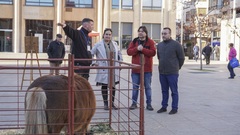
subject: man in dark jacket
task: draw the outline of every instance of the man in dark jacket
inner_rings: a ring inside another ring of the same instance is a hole
[[[159,75],[162,92],[162,108],[157,111],[157,113],[160,113],[168,111],[167,110],[169,95],[169,88],[171,89],[172,101],[172,109],[169,113],[169,114],[173,114],[177,113],[178,109],[178,98],[179,100],[178,91],[178,83],[179,71],[181,68],[185,60],[183,48],[182,47],[178,42],[171,39],[171,29],[167,27],[165,27],[162,32],[162,36],[163,42],[160,42],[157,46],[157,54],[159,62],[159,71],[160,75]]]
[[[73,43],[73,46],[70,48],[72,48],[71,53],[74,54],[75,59],[91,59],[92,57],[90,50],[91,50],[92,46],[91,39],[88,35],[93,29],[93,20],[88,18],[84,18],[82,21],[82,28],[79,30],[76,29],[76,30],[67,25],[63,23],[58,23],[58,26],[62,26],[65,33],[68,37],[72,39]],[[90,69],[76,69],[75,72],[88,80],[89,76],[89,73]],[[90,61],[92,60],[75,60],[74,65],[77,66],[90,66],[92,62]]]
[[[204,54],[206,61],[206,65],[209,65],[210,63],[210,56],[212,53],[212,48],[210,47],[210,43],[208,43],[207,46],[204,47],[202,51],[203,55]]]
[[[47,50],[48,58],[51,59],[57,58],[61,58],[63,59],[65,55],[65,47],[63,43],[61,42],[62,36],[61,34],[57,34],[56,36],[56,40],[52,41],[48,46]],[[49,60],[50,64],[50,67],[60,67],[60,66],[62,62],[62,60]],[[52,68],[50,71],[50,75],[53,75],[54,74],[54,70]],[[58,75],[59,75],[59,69],[55,69],[55,74]]]

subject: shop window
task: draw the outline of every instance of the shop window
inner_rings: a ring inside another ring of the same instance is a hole
[[[51,20],[26,20],[26,28],[25,32],[26,34],[24,35],[29,36],[35,36],[35,34],[42,34],[43,38],[42,41],[43,39],[42,49],[40,49],[44,52],[48,51],[47,50],[47,47],[51,41],[55,40],[55,35],[53,39],[53,21]]]
[[[12,38],[12,19],[0,19],[0,52],[11,52],[13,51],[12,42],[13,41]]]

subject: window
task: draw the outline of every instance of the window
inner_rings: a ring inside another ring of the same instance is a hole
[[[93,6],[93,0],[66,0],[66,7],[70,7],[83,8],[92,8]]]
[[[26,20],[26,26],[25,35],[28,36],[32,36],[30,35],[34,36],[36,34],[42,34],[43,36],[43,43],[42,48],[43,52],[46,52],[48,44],[53,40],[56,40],[54,39],[53,38],[53,21],[51,20]]]
[[[12,19],[0,19],[0,52],[12,52]]]
[[[143,4],[143,9],[154,10],[161,10],[162,4],[162,0],[143,0],[142,6]]]
[[[160,36],[161,30],[161,24],[152,24],[146,23],[144,24],[145,23],[142,24],[144,27],[145,25],[148,31],[148,37],[149,37],[155,41],[157,43],[161,42],[160,41],[160,38],[161,34]]]
[[[197,9],[198,13],[199,16],[204,15],[206,15],[206,8],[199,8]]]
[[[133,1],[131,0],[124,0],[120,1],[123,3],[121,5],[122,9],[133,9]],[[112,0],[112,8],[115,9],[119,8],[119,0]]]
[[[121,30],[122,28],[121,33],[122,31],[121,36],[121,44],[118,44],[123,48],[120,49],[127,49],[129,44],[132,40],[132,23],[122,23],[121,26]],[[119,26],[117,22],[112,22],[112,26],[111,24],[113,32],[112,35],[113,40],[117,41],[119,43],[118,34],[118,30]]]
[[[54,4],[53,0],[26,0],[26,5],[29,6],[54,6]]]
[[[12,0],[0,0],[0,4],[13,4]]]

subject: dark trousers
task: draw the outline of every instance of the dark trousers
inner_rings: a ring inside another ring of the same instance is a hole
[[[78,69],[74,70],[74,72],[81,76],[87,80],[88,80],[89,76],[90,69]],[[76,66],[82,66],[78,63],[73,64]]]
[[[210,55],[205,55],[206,60],[206,64],[210,64]]]
[[[101,90],[104,103],[104,105],[107,105],[108,107],[108,84],[102,84]],[[113,86],[112,91],[112,103],[114,103],[115,95],[115,89]]]
[[[167,108],[168,104],[169,94],[169,88],[171,89],[172,103],[172,109],[178,109],[178,102],[179,98],[178,91],[178,79],[179,75],[177,74],[169,74],[171,75],[160,74],[160,82],[162,90],[162,103],[161,103],[163,108]]]
[[[233,69],[230,64],[230,62],[229,60],[228,66],[227,66],[230,73],[230,77],[233,78],[234,78],[235,74]]]

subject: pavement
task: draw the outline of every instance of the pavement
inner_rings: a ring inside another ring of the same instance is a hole
[[[226,67],[226,64],[220,64],[217,62],[210,62],[212,63],[216,63],[218,64],[203,65],[203,70],[199,70],[199,65],[195,64],[188,64],[195,62],[193,60],[189,60],[184,65],[180,71],[179,82],[179,109],[177,114],[173,115],[169,115],[168,113],[171,109],[171,96],[169,102],[168,112],[159,114],[155,112],[161,108],[161,100],[162,98],[159,80],[158,77],[157,66],[154,66],[152,88],[152,105],[155,110],[151,112],[146,110],[145,113],[145,131],[146,135],[240,135],[240,106],[239,104],[240,100],[239,95],[240,97],[240,68],[235,69],[236,76],[235,79],[228,79],[229,73]]]
[[[177,114],[173,115],[169,115],[168,113],[171,109],[171,96],[169,99],[169,105],[167,112],[159,114],[157,110],[161,108],[161,100],[162,98],[159,80],[157,61],[156,57],[154,57],[154,64],[152,80],[152,105],[155,111],[144,110],[145,128],[145,135],[240,135],[240,68],[234,69],[236,74],[235,79],[228,79],[229,75],[227,68],[227,62],[211,61],[210,65],[205,65],[205,60],[203,62],[201,71],[200,61],[197,62],[193,60],[186,59],[185,63],[180,71],[179,82],[179,109]],[[125,62],[130,62],[131,58],[125,54],[123,56]],[[0,52],[0,59],[4,55]],[[6,56],[15,55],[15,54],[9,54]],[[90,82],[95,81],[90,79]],[[20,54],[24,56],[26,54]],[[45,58],[45,54],[43,54]],[[19,55],[15,57],[21,56]]]

